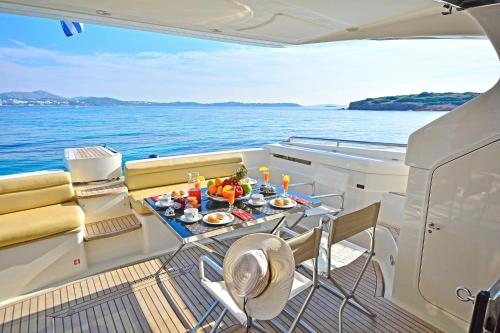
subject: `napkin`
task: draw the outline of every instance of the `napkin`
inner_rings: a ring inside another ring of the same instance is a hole
[[[241,210],[236,210],[232,211],[232,214],[237,217],[244,221],[249,221],[254,219],[254,216],[245,211]]]
[[[292,200],[296,201],[296,202],[301,204],[303,205],[307,205],[311,203],[311,202],[303,198],[302,198],[295,196],[291,196]]]

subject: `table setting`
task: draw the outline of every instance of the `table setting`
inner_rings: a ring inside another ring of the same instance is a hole
[[[195,172],[188,173],[188,188],[152,196],[144,199],[150,208],[164,223],[170,227],[183,242],[189,242],[194,236],[196,240],[203,238],[209,238],[215,234],[219,234],[259,223],[282,218],[289,214],[302,211],[320,204],[318,200],[313,199],[299,193],[289,191],[288,187],[290,180],[290,175],[283,175],[281,184],[270,184],[270,170],[266,167],[260,167],[259,170],[262,174],[262,179],[255,179],[248,176],[248,170],[242,165],[233,175],[224,179],[218,178],[205,181],[204,177]]]

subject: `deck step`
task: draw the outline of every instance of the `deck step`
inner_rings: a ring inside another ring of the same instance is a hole
[[[103,185],[87,186],[83,188],[76,188],[76,194],[78,198],[84,198],[82,199],[88,198],[104,196],[114,194],[124,193],[127,192],[127,187],[121,182],[117,182],[107,185]]]
[[[89,223],[85,225],[85,241],[90,241],[110,237],[117,236],[117,235],[136,230],[142,227],[141,223],[134,214],[131,214],[95,222]]]

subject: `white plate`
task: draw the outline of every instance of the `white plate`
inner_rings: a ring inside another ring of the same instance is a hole
[[[250,205],[258,207],[261,206],[265,205],[267,202],[264,200],[256,202],[255,202],[251,199],[249,199],[248,202]]]
[[[194,223],[202,219],[203,217],[203,215],[199,213],[198,214],[195,219],[192,220],[187,218],[185,215],[180,216],[180,220],[185,223]]]
[[[243,178],[241,182],[244,183],[251,184],[249,185],[254,185],[258,183],[258,180],[248,177],[244,178]]]
[[[155,204],[156,207],[163,208],[167,208],[173,205],[174,203],[174,201],[172,200],[167,203],[164,203],[160,201],[156,201]]]
[[[213,223],[208,221],[208,217],[212,215],[216,215],[220,213],[222,213],[221,212],[217,212],[215,213],[211,213],[204,216],[203,219],[204,222],[210,225],[218,226],[225,225],[233,221],[234,221],[234,216],[231,214],[222,212],[225,215],[224,219],[217,223]]]
[[[215,201],[220,202],[227,202],[228,200],[226,198],[218,196],[211,196],[207,191],[205,194],[207,197]],[[249,199],[251,194],[247,194],[249,195],[242,196],[238,198],[235,198],[235,201],[239,201]]]
[[[291,208],[295,207],[297,204],[298,203],[289,198],[288,199],[290,200],[290,204],[289,205],[277,206],[275,204],[275,200],[279,198],[275,198],[269,201],[270,205],[276,208],[285,208],[283,209]],[[282,197],[281,199],[283,199]]]

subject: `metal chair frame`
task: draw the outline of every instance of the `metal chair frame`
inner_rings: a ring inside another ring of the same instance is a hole
[[[308,294],[303,304],[297,313],[293,313],[290,309],[285,308],[282,313],[286,315],[293,321],[289,329],[287,330],[274,319],[271,320],[273,325],[282,332],[293,333],[299,323],[306,331],[315,332],[313,328],[302,320],[301,319],[305,310],[310,302],[314,293],[319,286],[318,257],[312,259],[314,263],[314,267],[312,277],[312,283]],[[217,273],[223,277],[223,268],[208,256],[206,255],[200,257],[199,268],[199,276],[201,280],[206,279],[205,272],[205,264],[209,266]],[[215,300],[204,315],[203,315],[192,329],[190,333],[193,333],[197,330],[220,303],[220,300]],[[246,328],[252,328],[261,332],[267,332],[254,318],[248,317],[245,324]],[[228,309],[224,308],[209,333],[217,332],[216,331],[226,314]],[[319,228],[321,233],[323,229],[322,220],[317,228]],[[282,229],[278,228],[274,233],[278,233]],[[320,242],[318,242],[318,246],[320,246]],[[300,263],[295,264],[300,265]]]
[[[375,254],[374,250],[375,246],[375,235],[376,225],[371,228],[371,232],[368,230],[364,230],[370,235],[370,249],[366,251],[367,257],[359,274],[352,286],[350,290],[347,290],[338,284],[332,276],[331,263],[331,255],[332,247],[330,243],[327,250],[327,264],[328,270],[325,278],[332,283],[334,287],[330,286],[328,283],[320,282],[321,286],[327,291],[343,300],[340,307],[338,316],[339,322],[339,332],[343,332],[343,312],[346,305],[349,304],[359,311],[372,318],[376,318],[376,314],[371,311],[355,294],[361,280],[365,273],[372,258]],[[334,216],[329,229],[332,230],[336,219]]]
[[[341,199],[340,211],[344,211],[345,192],[339,193],[331,193],[316,195],[316,181],[312,181],[310,182],[306,182],[290,184],[289,187],[307,186],[311,186],[312,190],[312,195],[309,197],[316,199],[322,199],[326,198],[337,197]],[[293,228],[299,224],[304,218],[317,216],[319,216],[315,214],[311,214],[306,210],[303,215],[290,225],[289,228]],[[331,210],[331,213],[337,214],[338,211]],[[324,213],[320,214],[324,216]]]
[[[329,240],[334,229],[334,225],[338,217],[327,214],[320,219],[320,223],[325,224],[330,223],[328,237],[329,237],[327,253],[327,272],[324,277],[327,281],[319,280],[319,286],[324,288],[327,291],[342,300],[339,310],[338,316],[339,322],[338,331],[343,332],[343,312],[347,304],[352,305],[357,310],[372,318],[376,318],[376,314],[371,311],[355,294],[360,282],[366,271],[371,260],[375,254],[375,239],[376,223],[373,227],[363,230],[368,233],[370,238],[370,247],[366,250],[367,257],[359,274],[349,291],[338,284],[335,280],[332,275],[331,263],[332,245]],[[293,236],[299,235],[296,232],[287,228],[282,228],[281,230]],[[331,286],[328,282],[331,282]]]

